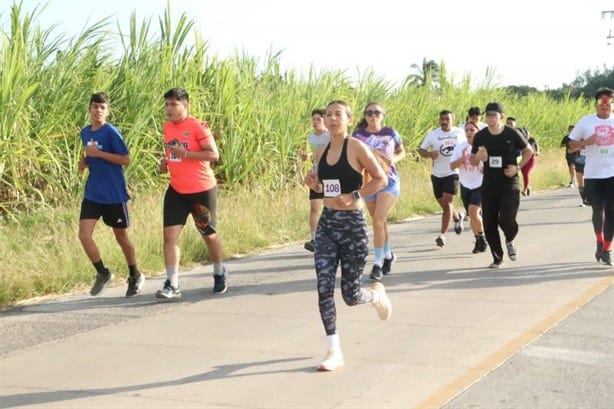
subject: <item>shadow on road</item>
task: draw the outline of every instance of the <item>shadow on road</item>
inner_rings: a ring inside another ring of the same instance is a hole
[[[4,409],[30,405],[43,404],[55,402],[65,402],[71,400],[108,395],[121,394],[134,392],[157,388],[203,382],[224,378],[259,376],[280,373],[305,372],[312,372],[316,370],[314,366],[298,367],[293,369],[252,371],[247,373],[236,373],[246,369],[261,367],[313,359],[313,357],[298,357],[284,359],[249,362],[241,364],[217,366],[206,372],[178,379],[125,386],[110,388],[75,390],[67,390],[35,392],[2,396],[0,403],[0,408]]]

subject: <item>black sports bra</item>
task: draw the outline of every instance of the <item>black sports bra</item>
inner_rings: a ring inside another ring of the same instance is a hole
[[[341,154],[338,161],[333,165],[329,165],[327,162],[327,157],[330,146],[330,142],[326,147],[319,161],[318,168],[318,177],[323,184],[325,190],[324,194],[326,198],[334,195],[327,195],[325,180],[339,180],[341,193],[350,193],[358,189],[362,186],[362,174],[353,168],[348,161],[347,156],[347,150],[348,138],[345,138]]]

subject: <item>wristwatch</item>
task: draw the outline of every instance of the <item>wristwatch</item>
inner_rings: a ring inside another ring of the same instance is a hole
[[[355,200],[360,200],[362,197],[360,193],[356,190],[351,192],[353,193],[352,194]]]

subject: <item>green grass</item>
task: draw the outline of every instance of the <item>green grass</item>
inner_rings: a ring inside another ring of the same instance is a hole
[[[7,306],[29,298],[81,290],[90,286],[95,273],[77,238],[79,201],[74,201],[69,206],[49,208],[0,223],[0,233],[5,239],[0,242],[0,253],[5,261],[1,264],[0,306]],[[299,186],[280,192],[272,192],[265,189],[222,191],[219,196],[218,211],[219,231],[223,241],[225,258],[238,257],[256,253],[265,248],[282,245],[296,244],[307,240],[309,235],[308,220],[309,209],[308,192],[304,187]],[[162,199],[165,186],[161,185],[146,191],[134,192],[130,207],[132,225],[129,231],[136,248],[139,266],[148,275],[159,275],[163,273],[162,242]],[[408,159],[399,164],[402,183],[401,196],[390,216],[391,222],[403,220],[414,216],[438,213],[440,209],[433,198],[430,181],[430,162]],[[567,169],[562,152],[547,150],[539,158],[539,162],[532,175],[534,190],[553,189],[568,183]],[[94,236],[106,264],[121,278],[128,276],[125,261],[111,231],[100,220]],[[205,245],[189,220],[181,236],[182,266],[188,268],[207,260]]]

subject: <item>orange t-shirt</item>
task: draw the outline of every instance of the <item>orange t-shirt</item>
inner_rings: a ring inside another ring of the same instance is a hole
[[[171,154],[169,149],[165,147],[165,155],[170,176],[170,184],[173,189],[179,193],[187,194],[200,192],[212,189],[217,185],[217,181],[208,161],[199,161],[178,157]],[[210,129],[207,123],[190,116],[178,123],[168,121],[164,124],[163,131],[165,144],[169,143],[175,139],[184,146],[186,150],[193,152],[198,152],[203,150],[201,145],[208,143],[215,143]]]

